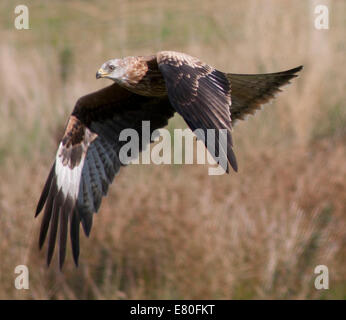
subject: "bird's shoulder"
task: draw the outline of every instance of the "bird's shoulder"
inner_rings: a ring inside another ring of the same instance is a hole
[[[211,68],[209,65],[197,58],[185,53],[173,51],[161,51],[157,53],[157,61],[159,65],[162,64],[168,64],[172,66],[179,67],[184,66],[182,65],[187,65],[193,68],[207,68],[207,69]]]

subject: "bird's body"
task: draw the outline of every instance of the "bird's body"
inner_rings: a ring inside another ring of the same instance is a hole
[[[93,214],[97,212],[101,203],[102,197],[106,195],[108,188],[121,166],[127,165],[120,160],[119,151],[125,143],[119,139],[121,130],[131,128],[141,132],[142,121],[150,121],[151,132],[166,125],[169,119],[177,112],[181,115],[192,130],[200,129],[204,132],[209,129],[216,129],[215,154],[223,155],[228,161],[224,169],[228,172],[229,163],[236,172],[237,164],[233,149],[231,134],[232,125],[239,119],[243,119],[245,115],[254,113],[263,104],[273,98],[281,86],[288,83],[302,67],[276,73],[247,75],[224,73],[186,54],[170,51],[163,51],[151,56],[128,57],[106,61],[96,75],[97,78],[109,78],[116,83],[83,97],[78,100],[66,126],[65,132],[58,149],[55,160],[45,185],[36,210],[36,216],[44,209],[39,242],[41,248],[49,230],[47,264],[52,259],[59,225],[59,259],[61,268],[65,258],[68,229],[69,224],[73,256],[77,265],[79,254],[79,230],[81,222],[86,235],[90,234]],[[218,144],[219,136],[217,131],[224,128],[227,133],[226,145]],[[140,145],[141,151],[146,145]],[[204,144],[209,147],[205,139]]]

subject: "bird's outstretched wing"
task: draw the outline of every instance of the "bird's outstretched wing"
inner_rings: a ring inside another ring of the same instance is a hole
[[[230,88],[230,84],[225,74],[198,60],[198,59],[185,54],[169,51],[162,51],[157,54],[157,59],[159,68],[165,80],[167,90],[169,99],[172,105],[176,110],[184,119],[192,130],[201,129],[204,134],[204,144],[208,147],[207,138],[207,129],[215,129],[215,155],[227,157],[227,167],[223,168],[228,172],[228,161],[236,172],[237,170],[237,162],[232,148],[230,106],[231,105]],[[219,148],[219,129],[227,129],[227,145],[221,143]]]
[[[55,161],[52,167],[37,206],[36,217],[45,206],[40,232],[39,245],[41,249],[49,230],[47,262],[49,266],[53,255],[57,234],[59,245],[59,263],[61,268],[65,260],[68,225],[70,225],[70,235],[74,261],[78,265],[79,247],[79,231],[81,222],[86,235],[89,235],[92,224],[93,215],[99,208],[103,196],[107,193],[108,187],[119,170],[122,164],[119,158],[119,151],[125,142],[119,141],[120,132],[124,129],[131,128],[138,131],[140,144],[140,150],[145,147],[141,145],[141,135],[142,121],[150,121],[150,133],[156,129],[163,127],[173,115],[175,111],[170,105],[167,97],[155,98],[140,96],[132,93],[122,88],[116,83],[103,89],[85,96],[79,99],[69,119],[65,132],[58,149]]]
[[[295,74],[302,70],[303,66],[300,66],[289,70],[275,73],[259,74],[234,74],[230,73],[226,74],[231,86],[231,90],[232,104],[230,109],[231,113],[232,125],[239,119],[244,119],[245,116],[249,114],[254,114],[256,110],[260,109],[262,105],[268,102],[274,98],[276,94],[280,92],[280,87],[290,83],[291,79],[299,75]]]

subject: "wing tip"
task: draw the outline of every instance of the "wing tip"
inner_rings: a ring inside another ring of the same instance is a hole
[[[53,255],[54,254],[52,254],[49,252],[48,252],[46,260],[46,264],[48,268],[49,267],[51,263]]]
[[[38,207],[40,206],[37,206],[35,213],[34,218],[36,218],[42,210],[43,209]]]
[[[237,161],[232,145],[232,141],[231,139],[231,143],[228,147],[227,154],[228,160],[232,168],[235,172],[238,172],[238,165]]]
[[[93,221],[93,216],[92,218],[93,213],[88,213],[82,217],[81,220],[82,225],[84,232],[86,236],[87,237],[91,236],[90,235],[91,230]]]
[[[44,242],[45,241],[41,239],[41,238],[40,236],[38,244],[39,250],[41,250],[43,246]]]
[[[61,258],[59,255],[59,270],[62,271],[65,259],[65,256]]]
[[[48,176],[42,191],[39,201],[38,201],[35,213],[35,218],[37,217],[42,210],[47,200],[50,190],[52,182],[54,178],[55,160],[51,168]]]
[[[301,65],[295,68],[297,70],[294,72],[298,72],[304,69],[304,65]]]
[[[78,268],[79,266],[78,256],[75,260],[74,258],[75,267]]]
[[[237,163],[234,165],[231,164],[234,171],[235,172],[237,173],[238,171],[238,167]]]
[[[296,77],[298,77],[298,74],[297,73],[301,71],[304,67],[305,66],[301,65],[300,66],[293,68],[283,72],[284,74],[289,75],[293,78]]]

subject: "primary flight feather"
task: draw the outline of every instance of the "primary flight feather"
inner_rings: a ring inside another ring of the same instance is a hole
[[[48,234],[48,243],[47,264],[49,265],[53,256],[57,235],[59,247],[59,264],[61,269],[65,261],[68,226],[70,236],[74,261],[78,266],[79,248],[79,232],[81,223],[86,236],[90,233],[94,213],[98,211],[100,204],[115,176],[123,165],[119,158],[119,151],[126,142],[120,141],[119,137],[121,130],[130,128],[137,130],[141,142],[141,131],[142,121],[150,121],[151,134],[154,130],[164,127],[176,111],[181,115],[192,130],[227,129],[227,145],[216,152],[225,155],[231,167],[237,172],[237,164],[231,136],[232,126],[236,120],[241,119],[248,114],[252,114],[265,103],[272,99],[282,85],[287,84],[301,70],[302,66],[282,72],[266,74],[255,74],[251,75],[224,73],[186,54],[170,51],[160,51],[156,55],[131,57],[110,60],[103,64],[96,74],[96,78],[108,78],[114,81],[112,85],[82,97],[77,102],[69,119],[52,167],[37,205],[36,216],[44,209],[38,245],[42,247]],[[141,144],[141,150],[147,147]],[[227,163],[226,171],[230,170]]]

